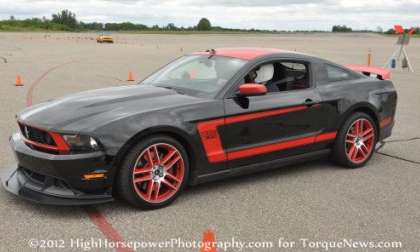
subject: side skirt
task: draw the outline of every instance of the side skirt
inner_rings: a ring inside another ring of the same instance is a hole
[[[243,166],[235,168],[197,176],[190,184],[193,185],[209,182],[242,175],[270,170],[276,169],[285,166],[293,164],[297,164],[319,159],[323,157],[327,157],[331,151],[330,149],[323,149],[325,150],[316,151],[275,160]]]

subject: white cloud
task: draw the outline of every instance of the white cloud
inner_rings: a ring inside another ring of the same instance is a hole
[[[70,0],[16,0],[12,1],[0,0],[0,18],[5,19],[12,15],[17,18],[40,17],[45,16],[49,18],[51,14],[62,9],[68,9],[76,13],[79,20],[85,21],[114,22],[130,21],[136,23],[142,23],[148,25],[174,23],[179,26],[191,26],[196,24],[201,17],[208,17],[213,25],[235,28],[255,28],[285,30],[307,30],[312,29],[329,30],[333,24],[345,24],[357,29],[369,28],[374,29],[378,26],[389,28],[396,23],[400,23],[405,26],[415,26],[420,25],[420,0],[372,0],[368,1],[362,0],[317,0],[303,0],[299,1],[285,0],[250,0],[246,1],[234,0],[160,0]]]

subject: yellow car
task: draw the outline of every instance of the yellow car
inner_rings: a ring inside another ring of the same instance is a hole
[[[101,35],[96,38],[97,43],[114,43],[112,36],[108,35]]]

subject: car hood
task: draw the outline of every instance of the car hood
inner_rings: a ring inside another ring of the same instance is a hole
[[[177,93],[176,91],[163,88],[145,85],[135,85],[109,88],[87,91],[71,95],[33,106],[26,109],[17,115],[18,120],[25,124],[49,130],[63,132],[86,132],[91,131],[109,122],[134,115],[151,112],[204,102],[209,100]]]

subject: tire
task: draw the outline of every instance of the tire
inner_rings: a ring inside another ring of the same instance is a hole
[[[339,164],[347,168],[356,168],[363,167],[370,159],[373,155],[377,139],[378,131],[376,124],[371,117],[367,114],[359,112],[356,112],[347,119],[339,131],[336,141],[333,148],[333,159]]]
[[[174,201],[184,188],[189,177],[189,161],[187,153],[184,147],[176,140],[168,136],[162,135],[157,135],[145,139],[133,146],[122,160],[119,174],[117,178],[117,189],[120,196],[133,206],[143,209],[157,209],[168,205]]]

